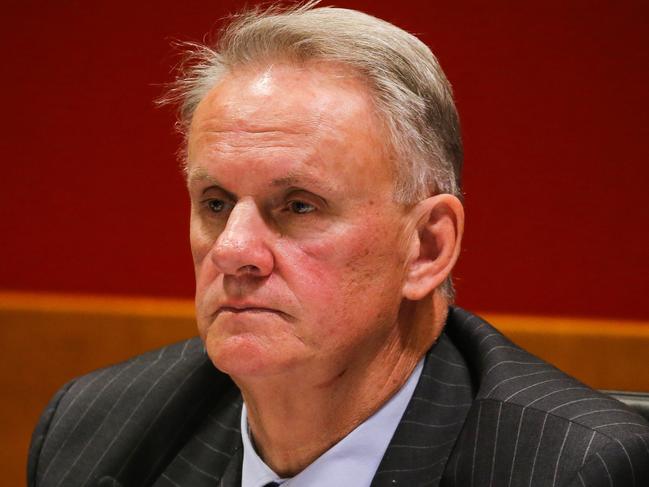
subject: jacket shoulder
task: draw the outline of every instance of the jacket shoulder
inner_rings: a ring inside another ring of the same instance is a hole
[[[649,455],[649,450],[645,451],[640,439],[649,434],[649,426],[642,416],[616,400],[589,387],[544,361],[517,346],[481,318],[458,308],[453,308],[449,315],[446,332],[460,350],[469,365],[474,383],[475,399],[457,445],[453,460],[458,462],[458,456],[469,455],[474,464],[499,481],[512,485],[565,485],[581,468],[606,451],[623,451],[619,446],[627,443],[640,455]]]
[[[198,337],[137,356],[127,361],[89,373],[67,384],[56,394],[42,416],[34,432],[30,449],[28,474],[30,485],[83,485],[101,478],[119,464],[123,470],[138,460],[142,452],[160,459],[152,468],[163,466],[164,458],[174,450],[175,446],[202,416],[205,409],[221,396],[231,393],[232,384],[227,377],[216,370],[208,359]]]
[[[614,439],[592,454],[589,458],[581,467],[571,482],[567,483],[567,487],[607,487],[611,485],[638,486],[644,486],[649,485],[649,433],[629,435],[619,439]]]

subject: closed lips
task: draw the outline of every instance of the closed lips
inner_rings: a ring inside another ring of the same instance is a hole
[[[277,310],[269,308],[252,306],[250,307],[242,307],[224,306],[219,308],[218,312],[222,312],[226,311],[235,313],[250,312],[268,312],[281,313]]]
[[[270,313],[278,315],[286,319],[292,320],[294,318],[289,314],[284,312],[278,309],[255,305],[225,305],[218,308],[218,309],[214,315],[215,317],[224,312],[228,312],[236,314],[248,313],[255,314],[255,313],[262,314],[266,314]]]

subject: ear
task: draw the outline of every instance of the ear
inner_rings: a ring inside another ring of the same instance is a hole
[[[421,300],[441,285],[450,274],[459,256],[461,242],[464,226],[464,212],[462,204],[458,198],[449,194],[441,194],[423,200],[412,209],[412,215],[416,222],[414,239],[402,292],[405,298],[411,300]]]

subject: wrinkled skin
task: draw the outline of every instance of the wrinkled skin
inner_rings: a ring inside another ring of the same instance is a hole
[[[299,68],[281,64],[237,71],[216,86],[198,107],[191,125],[188,156],[189,186],[192,204],[191,243],[197,280],[196,305],[200,332],[214,365],[235,377],[281,374],[297,367],[319,372],[325,382],[368,357],[399,348],[401,339],[396,326],[408,246],[406,209],[393,201],[393,165],[385,148],[385,136],[362,82],[333,65],[315,65]]]

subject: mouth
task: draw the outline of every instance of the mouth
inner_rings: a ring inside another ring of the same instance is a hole
[[[229,312],[237,314],[246,313],[266,313],[270,312],[275,313],[279,313],[279,311],[274,309],[269,308],[252,306],[248,307],[221,306],[217,311],[217,314],[224,312]]]
[[[219,307],[214,315],[215,318],[220,315],[226,313],[230,313],[238,315],[251,314],[274,314],[288,319],[291,316],[286,313],[277,309],[260,306],[237,306],[229,305]]]

